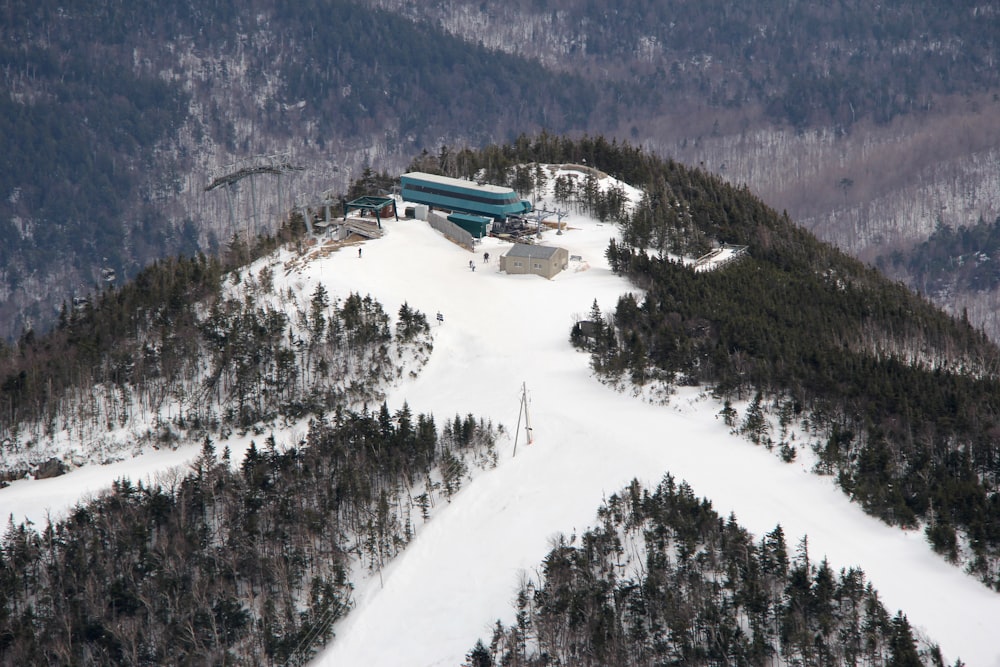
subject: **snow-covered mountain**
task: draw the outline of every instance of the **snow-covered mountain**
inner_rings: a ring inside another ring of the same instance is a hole
[[[792,542],[807,534],[813,558],[827,557],[833,569],[861,566],[890,610],[903,609],[916,631],[939,644],[948,662],[960,658],[970,665],[1000,665],[994,626],[1000,615],[1000,597],[934,554],[921,532],[888,527],[852,504],[829,478],[812,474],[808,433],[799,433],[797,458],[791,464],[733,434],[719,415],[722,406],[701,387],[656,393],[615,390],[593,379],[587,355],[574,349],[568,342],[570,326],[587,317],[593,303],[608,311],[622,293],[636,289],[610,271],[604,253],[617,228],[571,212],[561,234],[542,226],[542,243],[566,248],[574,259],[554,280],[500,273],[497,261],[509,245],[488,237],[470,254],[418,220],[384,220],[385,236],[354,247],[325,246],[304,251],[285,248],[245,269],[240,283],[270,266],[277,300],[299,301],[321,284],[334,299],[353,293],[372,294],[393,314],[403,303],[430,315],[434,352],[417,374],[403,374],[387,394],[388,405],[441,415],[474,414],[504,425],[497,467],[474,476],[450,501],[437,504],[427,521],[416,518],[415,538],[397,559],[378,573],[361,571],[352,612],[335,627],[336,636],[314,662],[318,665],[456,665],[499,618],[509,624],[513,615],[511,602],[520,578],[532,575],[558,535],[578,535],[593,523],[600,502],[635,478],[654,486],[668,471],[711,500],[719,514],[734,512],[742,524],[759,536],[780,524]],[[55,479],[18,481],[0,490],[0,512],[41,525],[49,515],[56,519],[81,498],[122,476],[140,479],[189,462],[199,453],[197,444],[142,453],[106,466],[87,465]],[[274,429],[278,441],[295,442],[305,426],[294,422]],[[528,445],[521,408],[522,387],[526,387],[533,438]],[[236,462],[254,434],[225,440]]]
[[[11,341],[32,327],[37,333],[53,326],[62,301],[91,292],[105,268],[114,268],[120,281],[162,256],[215,249],[247,226],[229,216],[234,209],[264,227],[270,214],[349,183],[366,169],[398,171],[418,152],[512,140],[521,132],[586,132],[633,141],[658,154],[719,172],[738,186],[745,182],[769,202],[808,224],[818,235],[865,259],[919,242],[941,221],[952,226],[993,220],[998,212],[997,13],[989,3],[896,3],[892,7],[798,3],[620,3],[616,7],[580,0],[546,2],[372,0],[295,5],[264,1],[176,7],[149,3],[68,10],[57,1],[11,6],[3,22],[4,124],[6,165],[0,172],[0,338]],[[205,186],[260,162],[306,167],[220,189]],[[987,308],[969,310],[996,337]],[[340,26],[334,39],[317,39],[323,26]]]

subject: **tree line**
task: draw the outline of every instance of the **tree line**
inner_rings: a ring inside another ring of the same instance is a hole
[[[439,425],[431,415],[414,415],[406,404],[393,413],[384,402],[376,412],[339,409],[312,419],[301,441],[281,446],[271,434],[259,446],[253,442],[240,462],[233,461],[227,446],[220,454],[214,441],[205,438],[200,455],[187,470],[162,475],[151,483],[121,479],[95,499],[77,504],[66,517],[38,526],[9,523],[0,540],[0,662],[7,664],[99,664],[108,665],[231,664],[280,665],[306,659],[332,636],[331,624],[351,609],[354,572],[376,573],[407,545],[434,507],[458,491],[472,468],[496,465],[495,440],[500,431],[487,421],[457,415]]]
[[[395,380],[401,372],[395,353],[406,348],[419,365],[432,351],[427,316],[403,303],[395,327],[380,303],[369,295],[351,294],[334,298],[320,282],[309,296],[274,287],[274,263],[247,264],[281,243],[300,238],[289,230],[275,238],[264,238],[252,248],[235,239],[225,257],[178,258],[157,263],[124,287],[104,291],[97,298],[64,307],[56,330],[46,335],[26,334],[0,360],[0,447],[31,459],[32,446],[64,430],[83,442],[99,441],[115,429],[148,423],[145,439],[168,444],[182,435],[226,434],[232,430],[324,412],[334,405],[377,402],[386,383]],[[43,461],[35,461],[27,466],[4,472],[7,478],[22,476]]]
[[[465,664],[471,667],[565,665],[762,665],[775,664],[842,665],[875,664],[899,666],[944,665],[938,646],[918,644],[904,612],[889,613],[863,571],[855,567],[837,570],[825,559],[814,563],[804,536],[793,552],[780,525],[756,540],[732,516],[722,518],[684,482],[669,475],[652,491],[635,482],[612,496],[598,510],[596,525],[577,537],[558,536],[541,565],[537,579],[523,579],[515,598],[515,620],[509,627],[497,620],[491,638],[478,641],[468,652]]]

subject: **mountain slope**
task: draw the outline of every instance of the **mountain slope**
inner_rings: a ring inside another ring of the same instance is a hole
[[[992,220],[1000,206],[994,177],[997,158],[997,12],[983,3],[894,2],[890,5],[782,3],[622,3],[614,8],[576,0],[506,3],[319,0],[278,7],[268,0],[248,4],[188,2],[168,7],[145,1],[118,6],[86,1],[69,9],[49,0],[11,3],[3,11],[0,57],[7,91],[0,103],[0,339],[14,340],[30,327],[44,332],[55,322],[61,302],[90,292],[109,268],[123,279],[161,256],[215,249],[252,227],[282,219],[296,202],[346,187],[366,166],[398,172],[414,152],[503,140],[542,128],[619,136],[747,183],[826,239],[864,257],[918,241],[935,229],[939,215],[947,224],[974,224],[980,214]],[[228,192],[203,190],[214,178],[252,157],[277,155],[308,169],[282,178],[260,178]],[[984,322],[988,308],[972,311]]]
[[[495,261],[504,246],[490,238],[471,255],[417,221],[385,221],[386,237],[366,243],[360,256],[351,251],[297,253],[291,247],[251,268],[257,281],[264,266],[275,266],[275,294],[309,295],[319,283],[335,298],[358,292],[374,294],[393,313],[405,302],[424,313],[442,312],[443,324],[433,327],[434,353],[417,377],[404,376],[387,397],[391,406],[408,402],[415,412],[486,414],[506,427],[508,438],[497,468],[478,477],[426,522],[402,557],[355,592],[356,605],[320,664],[458,664],[477,638],[487,636],[496,617],[509,621],[519,570],[537,567],[557,533],[579,533],[590,524],[601,500],[636,477],[653,487],[667,471],[689,482],[697,494],[710,497],[719,513],[735,512],[741,523],[760,536],[780,523],[792,542],[807,533],[813,557],[827,556],[834,568],[861,565],[890,609],[903,608],[914,626],[940,643],[948,660],[959,656],[973,664],[999,664],[990,620],[1000,614],[996,596],[931,553],[921,533],[890,528],[865,515],[826,479],[809,472],[809,440],[797,442],[800,461],[790,465],[734,436],[719,414],[724,406],[697,388],[680,388],[665,405],[612,389],[593,380],[588,356],[569,347],[569,330],[576,321],[587,317],[595,300],[607,312],[632,285],[612,273],[604,253],[617,228],[574,212],[563,235],[545,232],[546,242],[563,246],[582,258],[553,280],[497,273]],[[515,433],[522,382],[528,385],[534,444],[527,446],[522,433]],[[34,482],[18,483],[0,491],[5,513]],[[292,422],[278,434],[297,440],[303,426]],[[44,499],[34,501],[35,520],[44,521]],[[62,486],[76,485],[76,472],[58,479]],[[494,263],[482,264],[480,252],[489,251]],[[233,453],[247,439],[233,439]],[[639,193],[621,189],[634,202]],[[512,440],[520,437],[515,458]]]
[[[852,505],[828,480],[812,475],[804,464],[784,464],[774,455],[732,436],[717,414],[722,406],[695,389],[681,389],[664,407],[593,382],[587,358],[566,347],[566,325],[586,316],[594,299],[605,306],[633,287],[611,274],[601,251],[613,228],[573,216],[564,235],[547,239],[582,256],[588,270],[562,274],[552,281],[499,274],[480,265],[473,274],[467,266],[468,255],[412,223],[393,224],[390,235],[366,248],[364,260],[338,256],[336,268],[315,271],[333,286],[377,282],[386,301],[403,300],[444,316],[444,324],[434,328],[436,352],[419,378],[395,391],[390,400],[406,400],[415,406],[444,406],[494,415],[510,429],[517,423],[520,382],[527,383],[535,442],[527,447],[522,433],[515,458],[509,444],[497,469],[475,479],[433,518],[402,557],[357,593],[358,607],[337,629],[337,637],[316,664],[458,664],[477,638],[490,636],[493,618],[511,622],[519,571],[536,569],[558,533],[578,534],[593,522],[597,504],[636,476],[655,484],[667,470],[709,498],[722,515],[734,510],[740,522],[760,536],[780,522],[792,542],[807,533],[813,557],[827,556],[835,569],[857,563],[867,572],[889,609],[904,608],[912,624],[940,642],[948,660],[960,656],[971,664],[999,664],[988,619],[1000,610],[1000,600],[972,579],[933,556],[920,533],[887,528]],[[493,258],[499,250],[484,244]]]

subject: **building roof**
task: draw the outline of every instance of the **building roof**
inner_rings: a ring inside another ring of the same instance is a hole
[[[483,185],[478,184],[472,181],[444,176],[420,172],[410,172],[402,175],[402,178],[408,178],[417,179],[428,182],[456,187],[469,188],[497,194],[506,194],[514,191],[510,188],[487,184]]]
[[[556,247],[516,243],[507,251],[506,256],[511,257],[526,257],[542,258],[546,259],[551,258],[554,253],[561,249]]]
[[[460,220],[473,223],[482,224],[486,224],[492,222],[493,219],[482,216],[457,212],[448,215],[448,220]]]
[[[363,196],[344,204],[343,209],[343,213],[345,220],[352,211],[357,209],[363,211],[368,209],[378,221],[380,211],[388,205],[392,206],[393,215],[398,219],[398,214],[395,203],[395,199],[390,197],[374,196]],[[378,227],[381,228],[381,222],[377,222]]]
[[[348,210],[353,209],[363,209],[377,211],[390,204],[394,203],[394,199],[390,197],[376,196],[366,195],[353,200],[347,203]]]

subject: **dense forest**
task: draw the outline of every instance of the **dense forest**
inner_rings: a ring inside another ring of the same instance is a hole
[[[406,545],[437,502],[446,502],[461,486],[470,469],[494,465],[496,429],[486,421],[457,416],[439,427],[431,415],[413,415],[405,404],[393,414],[384,403],[376,413],[335,410],[312,419],[301,443],[280,444],[272,436],[250,448],[238,466],[208,438],[189,471],[165,476],[150,485],[123,479],[96,499],[78,504],[64,519],[40,527],[9,523],[0,542],[0,664],[86,664],[119,665],[242,664],[268,665],[301,664],[331,636],[330,625],[352,607],[352,572],[377,572]]]
[[[879,4],[851,2],[825,4],[763,0],[736,5],[720,0],[696,3],[625,0],[607,8],[585,0],[523,0],[515,2],[457,0],[431,5],[400,0],[366,0],[370,5],[397,9],[415,17],[437,21],[469,39],[477,26],[485,43],[553,63],[569,71],[603,71],[627,85],[646,90],[648,106],[656,108],[667,98],[684,107],[696,101],[714,108],[759,108],[774,121],[799,127],[837,125],[847,128],[864,118],[883,124],[896,116],[929,110],[940,96],[997,89],[1000,79],[994,65],[1000,48],[1000,12],[973,1],[943,5],[925,0],[902,0]],[[479,17],[479,23],[461,18],[469,14]]]
[[[1000,217],[992,222],[981,220],[975,225],[959,226],[956,230],[941,224],[928,239],[906,252],[900,251],[878,257],[875,264],[886,274],[903,280],[929,296],[945,298],[957,292],[981,292],[995,290],[1000,284]]]
[[[508,627],[498,621],[491,639],[479,642],[466,654],[469,667],[519,666],[766,665],[772,664],[837,665],[880,664],[896,667],[944,664],[939,649],[933,645],[919,647],[904,613],[889,613],[860,568],[835,570],[825,559],[818,564],[811,561],[805,537],[792,552],[780,525],[756,540],[733,517],[720,517],[707,499],[698,499],[690,487],[668,475],[652,492],[636,482],[608,499],[598,511],[598,524],[578,537],[559,536],[539,569],[538,580],[524,579],[516,593],[516,622]]]

